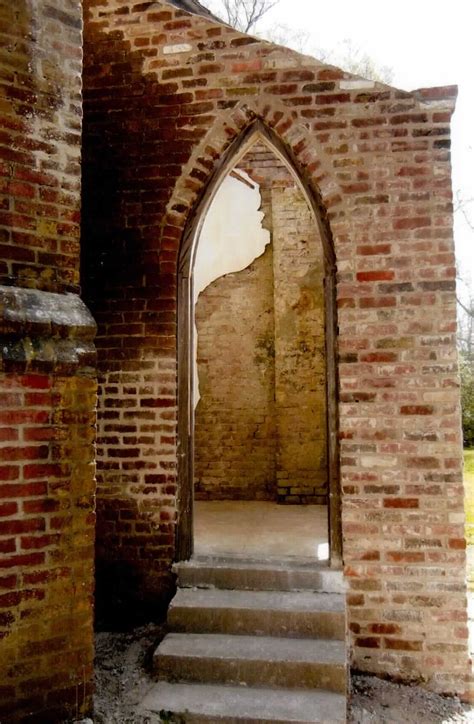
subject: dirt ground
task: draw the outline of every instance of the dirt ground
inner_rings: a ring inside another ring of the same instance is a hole
[[[349,724],[452,724],[460,722],[474,722],[474,710],[469,707],[463,707],[458,700],[442,697],[415,686],[405,686],[383,681],[374,677],[364,676],[353,676],[352,681],[352,687],[353,693],[351,699],[348,720]]]
[[[158,717],[145,717],[136,713],[138,706],[154,682],[150,675],[152,654],[157,643],[163,637],[163,627],[151,624],[126,633],[98,633],[96,641],[96,690],[94,724],[158,724]],[[367,676],[354,676],[352,680],[352,693],[348,716],[348,724],[455,724],[463,722],[474,722],[474,709],[462,706],[459,701],[438,696],[415,686],[402,686]],[[92,720],[84,720],[84,724],[92,724]]]

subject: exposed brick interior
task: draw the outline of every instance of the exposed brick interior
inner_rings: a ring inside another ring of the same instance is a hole
[[[328,491],[325,327],[324,298],[324,278],[325,274],[322,242],[316,220],[291,171],[265,144],[256,144],[239,164],[261,186],[263,206],[268,208],[267,215],[272,234],[273,259],[275,406],[277,445],[276,458],[276,494],[278,502],[297,503],[326,504]]]
[[[0,721],[60,721],[90,714],[92,705],[93,645],[92,626],[94,514],[94,431],[96,398],[94,335],[96,326],[79,297],[79,249],[82,20],[79,1],[39,0],[33,2],[0,2],[1,43],[0,64],[1,105],[0,124],[0,588]]]
[[[292,186],[274,188],[272,193],[275,269],[275,392],[278,426],[278,445],[277,464],[278,498],[279,502],[298,503],[303,502],[321,504],[327,503],[327,452],[325,323],[324,306],[324,268],[321,244],[314,219],[300,190]]]
[[[197,499],[218,499],[277,500],[281,503],[327,503],[326,400],[324,310],[324,268],[321,243],[315,221],[302,193],[289,171],[270,149],[261,144],[252,148],[239,164],[260,186],[265,227],[271,231],[272,245],[244,271],[221,278],[208,287],[199,297],[196,309],[198,340],[198,362],[201,398],[196,410],[195,429],[195,478]]]
[[[196,306],[196,321],[198,336],[198,366],[201,398],[196,408],[195,429],[195,490],[197,499],[272,500],[276,499],[276,437],[273,290],[273,251],[270,245],[261,257],[257,259],[244,271],[222,277],[201,293]]]

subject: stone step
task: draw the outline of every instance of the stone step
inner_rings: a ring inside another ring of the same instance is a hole
[[[345,643],[340,641],[297,639],[272,637],[238,636],[215,634],[187,634],[171,633],[166,636],[155,652],[154,661],[155,670],[160,680],[188,682],[239,684],[250,686],[263,686],[304,689],[325,689],[333,692],[346,693]]]
[[[178,577],[178,586],[186,588],[190,587],[247,590],[274,590],[289,591],[306,590],[323,591],[327,593],[345,593],[342,571],[330,569],[327,565],[310,560],[304,562],[299,559],[295,561],[286,561],[266,560],[258,561],[235,557],[217,558],[198,557],[174,565],[174,571]]]
[[[269,636],[335,639],[345,640],[345,610],[343,595],[311,592],[287,592],[191,589],[179,589],[171,604],[168,615],[168,622],[171,630],[175,632],[243,634],[262,636]]]
[[[160,682],[149,691],[140,708],[144,715],[166,713],[171,720],[171,714],[185,722],[205,724],[210,723],[228,724],[240,722],[247,724],[269,724],[273,723],[304,724],[314,723],[327,724],[343,724],[346,720],[346,699],[344,695],[323,691],[302,691],[285,689],[251,688],[236,686],[193,684],[172,684]]]

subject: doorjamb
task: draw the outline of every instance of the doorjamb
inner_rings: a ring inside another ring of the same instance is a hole
[[[307,177],[299,173],[297,163],[279,137],[259,120],[250,125],[230,146],[219,161],[204,190],[189,217],[182,239],[178,267],[178,340],[178,427],[177,431],[178,483],[178,515],[176,537],[176,561],[188,560],[193,553],[194,457],[194,403],[193,374],[194,324],[193,269],[200,233],[208,210],[223,180],[257,141],[264,141],[287,166],[292,173],[310,205],[322,239],[325,268],[324,295],[325,299],[326,359],[328,465],[328,518],[330,558],[330,567],[339,568],[342,564],[341,492],[340,482],[338,397],[337,340],[338,335],[336,297],[336,259],[329,224],[322,201]]]

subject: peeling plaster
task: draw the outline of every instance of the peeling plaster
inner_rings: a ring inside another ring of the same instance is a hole
[[[244,172],[239,170],[242,181],[230,175],[225,178],[217,192],[206,216],[199,239],[193,274],[194,302],[195,306],[200,293],[216,280],[224,275],[241,271],[247,268],[254,260],[262,255],[271,240],[270,232],[262,227],[264,213],[260,211],[261,201],[259,186]],[[197,331],[195,327],[194,336],[194,407],[200,399],[197,363]]]

